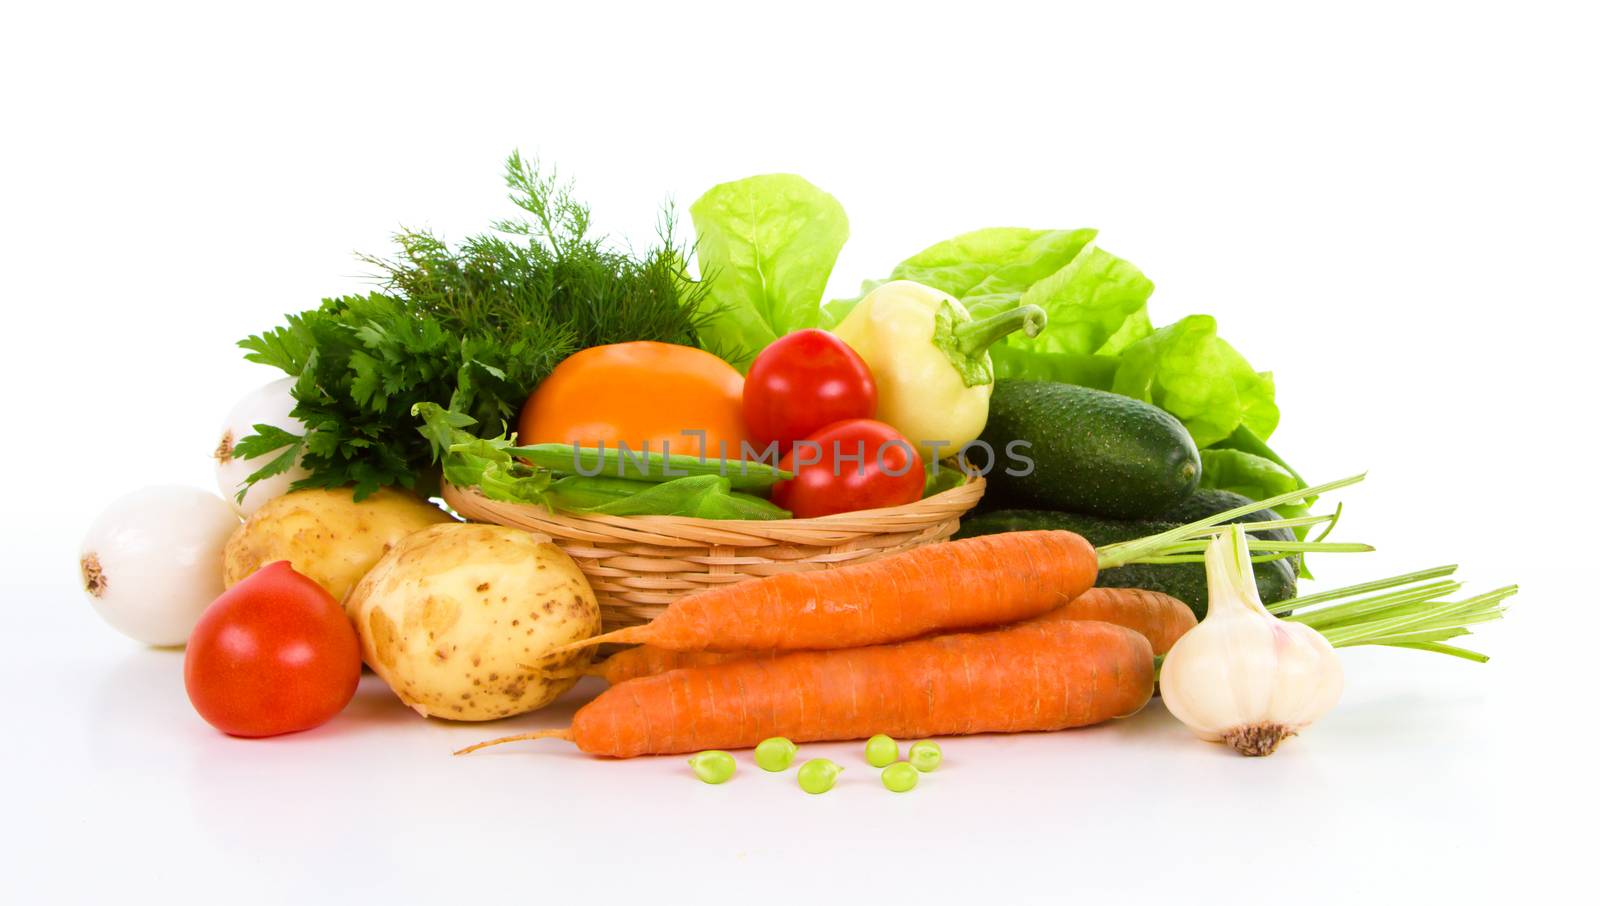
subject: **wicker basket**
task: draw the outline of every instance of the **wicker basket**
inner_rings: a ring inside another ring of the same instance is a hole
[[[446,484],[442,496],[459,514],[473,521],[495,523],[548,535],[574,559],[589,578],[600,604],[606,630],[647,622],[680,596],[705,588],[775,574],[827,568],[870,560],[949,538],[958,528],[960,517],[981,498],[986,482],[975,476],[965,484],[905,506],[858,511],[817,518],[762,521],[711,520],[663,516],[590,516],[552,513],[543,507],[494,501],[475,491]]]

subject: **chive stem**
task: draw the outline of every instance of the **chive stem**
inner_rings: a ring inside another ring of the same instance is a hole
[[[1301,500],[1361,482],[1365,477],[1365,472],[1328,483],[1278,495],[1222,512],[1164,532],[1127,542],[1107,545],[1098,549],[1099,566],[1103,569],[1124,565],[1161,552],[1169,544],[1211,534],[1205,530],[1243,516],[1278,505]]]
[[[1407,584],[1453,575],[1458,567],[1454,565],[1447,565],[1417,571],[1385,579],[1375,580],[1307,595],[1282,603],[1281,609],[1302,608],[1308,605],[1344,598],[1373,591],[1379,591]]]
[[[1504,602],[1519,591],[1517,586],[1508,586],[1457,600],[1446,599],[1463,586],[1455,580],[1426,581],[1452,575],[1456,567],[1448,565],[1281,602],[1272,606],[1279,611],[1295,607],[1298,612],[1281,618],[1308,625],[1317,630],[1336,647],[1375,645],[1408,648],[1450,655],[1481,663],[1489,659],[1481,653],[1443,643],[1447,640],[1471,633],[1468,627],[1500,619],[1505,611]],[[1374,590],[1387,592],[1368,596]]]

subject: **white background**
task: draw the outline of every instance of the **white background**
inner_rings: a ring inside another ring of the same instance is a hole
[[[625,901],[1057,901],[1075,895],[1176,902],[1528,899],[1577,882],[1593,839],[1593,560],[1597,179],[1595,22],[1576,4],[1127,5],[1095,4],[756,4],[480,9],[464,4],[193,6],[51,4],[7,11],[0,26],[0,291],[7,414],[0,463],[13,482],[3,532],[5,730],[0,753],[0,894],[10,902]],[[379,251],[400,223],[459,236],[507,213],[498,168],[513,147],[563,165],[609,235],[647,240],[658,203],[756,172],[798,171],[838,196],[851,216],[852,236],[833,278],[838,294],[933,241],[982,225],[1099,226],[1103,246],[1138,263],[1158,285],[1150,310],[1159,323],[1205,311],[1256,367],[1275,371],[1284,418],[1273,444],[1316,481],[1370,467],[1372,479],[1348,493],[1342,536],[1378,544],[1380,553],[1318,562],[1329,583],[1458,561],[1475,589],[1522,582],[1511,617],[1472,639],[1495,658],[1485,667],[1403,650],[1348,652],[1346,697],[1332,715],[1268,760],[1246,760],[1192,740],[1156,703],[1136,718],[1090,731],[946,742],[949,764],[906,797],[885,793],[851,746],[812,747],[850,766],[840,789],[817,799],[748,766],[724,788],[695,783],[680,759],[595,762],[551,742],[451,760],[455,745],[564,719],[574,704],[487,728],[420,721],[369,678],[349,711],[317,731],[265,742],[225,739],[195,717],[181,690],[181,653],[144,650],[100,624],[74,586],[77,538],[105,501],[147,482],[209,483],[213,431],[232,400],[274,374],[241,361],[232,341],[365,282],[352,251]]]

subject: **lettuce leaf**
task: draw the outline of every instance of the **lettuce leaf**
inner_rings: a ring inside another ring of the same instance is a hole
[[[714,311],[697,330],[702,344],[744,371],[760,349],[786,333],[819,324],[822,295],[841,248],[848,237],[848,221],[840,202],[803,178],[788,174],[769,174],[713,186],[689,208],[697,235],[696,253],[702,278],[710,281],[709,302]]]
[[[1006,343],[1044,352],[1084,355],[1102,354],[1115,337],[1123,346],[1151,331],[1145,306],[1155,286],[1132,264],[1096,247],[1088,247],[1067,264],[1028,287],[1021,297],[1020,303],[1038,305],[1046,311],[1049,320],[1044,330],[1033,339],[1014,333]]]
[[[1053,230],[990,228],[966,233],[931,246],[895,266],[888,279],[911,279],[954,295],[975,318],[985,317],[1025,304],[1039,305],[1049,317],[1044,331],[1033,340],[1016,333],[991,350],[1001,376],[1065,381],[1070,376],[1099,375],[1096,385],[1107,384],[1104,363],[1076,358],[1112,354],[1152,331],[1145,307],[1154,285],[1133,265],[1094,246],[1095,229]],[[859,298],[828,302],[823,324],[838,324]],[[1064,364],[1038,353],[1065,355],[1075,360]],[[866,281],[862,288],[862,297],[884,281]]]
[[[1049,322],[1036,338],[1013,334],[990,350],[997,377],[1065,382],[1113,391],[1157,405],[1181,419],[1200,448],[1228,445],[1265,463],[1247,476],[1239,459],[1219,458],[1217,467],[1226,476],[1213,485],[1256,497],[1269,476],[1279,486],[1284,476],[1299,480],[1265,445],[1280,419],[1271,374],[1255,371],[1241,355],[1218,336],[1214,317],[1193,315],[1156,331],[1146,307],[1155,286],[1136,266],[1095,246],[1096,231],[993,228],[965,233],[929,247],[894,266],[889,279],[911,279],[952,294],[976,317],[985,317],[1025,303],[1040,306]],[[827,304],[822,324],[837,324],[860,298],[835,300]],[[884,281],[866,281],[862,296]],[[1250,443],[1224,443],[1242,437]]]
[[[1049,381],[1073,384],[1110,391],[1121,361],[1114,356],[1053,353],[1029,349],[1020,344],[1002,343],[990,348],[990,352],[997,378],[1008,379]]]
[[[908,279],[937,288],[959,299],[975,319],[1016,307],[1028,289],[1072,262],[1096,236],[1096,230],[1036,230],[1016,228],[992,228],[969,232],[934,245],[901,262],[893,270],[889,279]]]
[[[1217,335],[1215,318],[1195,314],[1160,329],[1124,349],[1112,387],[1113,391],[1157,405],[1182,420],[1198,446],[1205,449],[1230,437],[1238,428],[1245,427],[1256,437],[1266,440],[1277,426],[1279,415],[1271,373],[1255,372],[1239,353]]]

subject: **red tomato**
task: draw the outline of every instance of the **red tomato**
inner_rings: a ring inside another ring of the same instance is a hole
[[[849,345],[824,329],[807,329],[788,334],[771,343],[756,357],[746,376],[743,391],[743,417],[748,434],[761,450],[776,440],[784,453],[796,442],[840,420],[872,418],[876,411],[878,396],[875,382],[867,364]]]
[[[188,696],[200,716],[226,734],[245,737],[264,737],[309,729],[324,723],[344,708],[355,694],[361,671],[359,638],[341,607],[323,587],[292,569],[287,560],[269,564],[223,593],[207,608],[191,634],[185,656],[184,675]]]
[[[922,459],[911,442],[889,425],[870,419],[855,419],[833,423],[800,442],[782,459],[780,467],[796,476],[773,486],[772,500],[801,519],[857,510],[897,506],[916,501],[921,497],[925,482]]]

